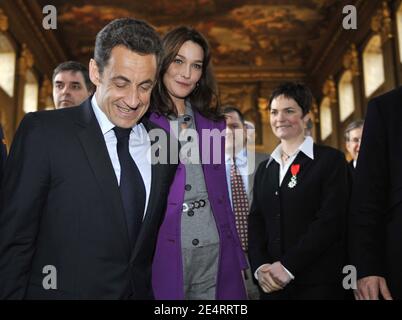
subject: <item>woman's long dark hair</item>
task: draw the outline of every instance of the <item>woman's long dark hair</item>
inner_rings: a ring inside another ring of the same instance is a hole
[[[224,118],[219,111],[219,102],[216,83],[211,64],[211,57],[209,45],[203,35],[194,29],[185,26],[181,26],[172,30],[165,35],[162,40],[163,44],[164,52],[158,77],[158,81],[152,93],[152,98],[151,102],[152,110],[165,115],[177,114],[177,110],[174,103],[169,94],[163,82],[164,75],[175,58],[183,44],[187,41],[191,41],[201,46],[204,53],[204,57],[202,67],[202,74],[197,86],[193,90],[186,99],[188,99],[192,107],[205,117],[214,120],[219,120]]]

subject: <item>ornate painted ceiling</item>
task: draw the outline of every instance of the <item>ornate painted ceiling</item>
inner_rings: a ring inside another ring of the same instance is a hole
[[[96,33],[110,20],[120,17],[133,17],[143,19],[149,22],[162,34],[175,26],[183,24],[195,27],[206,35],[212,46],[215,66],[237,68],[255,66],[263,68],[302,68],[310,63],[324,38],[328,38],[328,27],[338,12],[342,11],[339,0],[182,0],[173,1],[169,0],[133,0],[94,0],[90,1],[76,0],[65,1],[59,0],[37,0],[42,7],[48,4],[54,4],[58,11],[58,27],[56,33],[62,47],[66,48],[67,56],[86,62],[91,57]]]

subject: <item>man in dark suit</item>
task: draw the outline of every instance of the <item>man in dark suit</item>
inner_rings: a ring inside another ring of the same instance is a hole
[[[1,189],[1,184],[3,172],[7,155],[7,151],[5,141],[3,130],[1,124],[0,125],[0,191]]]
[[[27,114],[20,125],[12,145],[5,172],[0,217],[0,298],[21,299],[152,299],[151,276],[151,264],[158,230],[166,204],[167,191],[175,170],[175,165],[150,162],[151,151],[150,130],[155,127],[143,117],[149,107],[151,92],[156,80],[156,75],[162,51],[160,39],[154,29],[142,21],[127,18],[112,21],[99,32],[96,38],[94,58],[90,62],[90,77],[96,88],[95,94],[78,107]]]
[[[53,100],[56,109],[77,106],[87,99],[89,96],[93,94],[93,85],[89,77],[89,72],[86,66],[76,61],[67,61],[60,64],[54,69],[52,78],[53,90]]]
[[[355,299],[377,299],[381,297],[385,299],[402,299],[402,171],[401,167],[402,159],[402,109],[401,105],[402,97],[402,87],[370,100],[368,107],[354,182],[350,216],[350,253],[352,264],[356,267],[358,280],[355,295]]]
[[[252,201],[254,180],[256,169],[259,164],[268,158],[268,154],[258,153],[255,152],[254,140],[255,129],[252,123],[247,123],[241,111],[235,106],[228,105],[223,108],[223,113],[226,119],[226,131],[225,149],[226,173],[230,200],[235,215],[236,225],[242,244],[243,250],[247,258],[248,247],[247,242],[247,219],[244,219],[239,211],[246,210],[247,217]],[[258,285],[249,268],[243,272],[243,276],[246,286],[248,299],[253,300],[259,299]],[[240,202],[247,203],[246,208],[239,206],[233,201],[234,195]],[[234,174],[240,175],[241,181]],[[241,194],[245,195],[242,200]]]

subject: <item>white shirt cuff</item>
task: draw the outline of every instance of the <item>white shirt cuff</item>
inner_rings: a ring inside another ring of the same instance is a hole
[[[295,278],[293,274],[284,266],[282,265],[285,270],[288,274],[290,276],[291,280],[294,280]]]
[[[288,274],[290,276],[291,280],[294,280],[295,278],[293,274],[285,267],[282,265],[285,270]],[[259,266],[256,270],[254,274],[255,279],[258,280],[258,272],[263,265]]]
[[[254,274],[255,279],[258,281],[258,272],[261,268],[263,265],[262,265],[260,266],[256,269],[256,270]]]

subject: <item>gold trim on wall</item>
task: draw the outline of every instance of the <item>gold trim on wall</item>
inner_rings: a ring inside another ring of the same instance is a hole
[[[40,107],[50,107],[49,102],[52,101],[52,84],[48,77],[46,76],[45,76],[41,86],[40,88],[39,97]]]
[[[346,70],[350,70],[352,74],[352,76],[358,76],[360,75],[359,64],[359,59],[358,52],[354,43],[352,43],[350,47],[343,57],[343,66]]]
[[[31,52],[25,43],[23,43],[21,55],[19,59],[19,75],[25,78],[27,70],[31,69],[34,63],[34,58]]]
[[[332,75],[330,75],[328,79],[325,82],[322,89],[322,92],[324,96],[330,98],[331,103],[336,103],[337,101],[337,96],[336,98],[337,92],[336,85],[335,83]]]
[[[5,14],[3,10],[0,7],[0,31],[5,32],[7,31],[9,26],[8,23],[8,18]]]
[[[383,43],[392,38],[393,38],[392,27],[392,20],[390,10],[386,1],[382,1],[382,8],[378,9],[375,15],[372,17],[371,22],[371,30],[376,33],[377,33],[381,36],[382,42]]]

